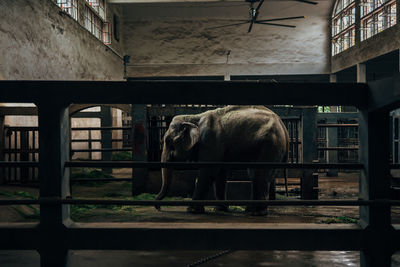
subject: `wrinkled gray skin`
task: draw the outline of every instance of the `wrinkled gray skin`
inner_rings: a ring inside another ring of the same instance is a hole
[[[212,162],[286,162],[289,148],[289,139],[287,130],[280,118],[272,111],[262,106],[227,106],[195,115],[180,115],[174,117],[164,137],[164,144],[161,158],[161,162],[183,162],[187,161]],[[226,175],[225,170],[213,168],[201,168],[193,195],[193,200],[202,200],[206,198],[209,188],[214,184],[216,200],[223,200],[225,196]],[[249,175],[252,181],[252,200],[267,200],[270,185],[273,180],[274,170],[256,169],[249,169]],[[162,171],[162,187],[156,199],[161,200],[166,196],[173,176],[173,170],[165,167]],[[267,207],[250,207],[246,209],[254,215],[267,215]],[[190,206],[187,212],[198,213],[204,213],[204,207]],[[216,207],[216,209],[225,211],[229,207]]]

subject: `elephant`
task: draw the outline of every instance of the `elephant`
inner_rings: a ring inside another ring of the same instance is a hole
[[[269,109],[263,106],[227,106],[193,115],[178,115],[173,118],[163,138],[163,147],[160,162],[280,162],[288,162],[289,137],[287,129],[279,116]],[[219,168],[204,168],[199,169],[199,177],[197,178],[192,198],[194,200],[204,200],[207,196],[209,188],[214,184],[215,199],[220,200],[225,200],[226,170]],[[249,176],[252,182],[251,199],[256,200],[267,200],[269,192],[269,187],[273,181],[274,169],[248,169]],[[161,200],[167,195],[173,176],[173,168],[162,168],[162,183],[160,191],[155,200]],[[245,210],[253,215],[268,215],[267,206],[248,206]],[[205,213],[204,206],[188,206],[187,213]],[[219,211],[229,211],[227,206],[214,207]]]

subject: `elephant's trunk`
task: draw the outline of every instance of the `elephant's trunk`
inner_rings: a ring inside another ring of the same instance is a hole
[[[161,169],[162,175],[162,184],[161,189],[157,196],[156,195],[156,200],[162,200],[167,194],[172,181],[173,175],[173,170],[169,168],[163,168]],[[168,162],[165,159],[164,155],[162,155],[162,159],[161,162]],[[160,210],[160,206],[156,206],[156,209]]]

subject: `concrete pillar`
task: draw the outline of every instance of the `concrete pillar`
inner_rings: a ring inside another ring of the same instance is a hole
[[[366,73],[366,64],[364,63],[358,63],[357,66],[357,82],[360,83],[365,83],[367,82]]]
[[[360,162],[364,164],[364,168],[361,172],[359,187],[359,200],[372,200],[387,199],[390,194],[390,182],[389,159],[390,144],[389,135],[389,112],[383,111],[369,112],[362,109],[359,113],[359,129],[360,149]],[[393,227],[391,225],[391,211],[390,206],[360,206],[360,224],[369,236],[366,240],[365,245],[365,249],[360,253],[361,258],[360,261],[362,267],[368,266],[391,266],[391,253],[392,255],[391,244],[396,241],[390,240],[395,236]]]
[[[5,143],[5,136],[4,125],[5,117],[4,115],[0,115],[0,161],[4,161],[5,159],[4,153]],[[0,185],[5,183],[5,168],[1,168],[3,169],[0,169]]]
[[[39,145],[40,149],[39,156],[40,198],[52,198],[61,199],[69,196],[69,168],[64,168],[65,162],[69,160],[70,128],[68,107],[47,102],[45,103],[37,103],[39,118]],[[40,207],[40,223],[39,227],[41,239],[39,251],[41,258],[41,267],[48,267],[68,266],[68,251],[64,244],[63,240],[66,240],[66,225],[69,221],[69,206],[58,204],[42,204]]]
[[[332,73],[331,75],[330,73],[330,82],[332,83],[336,83],[337,81],[337,74],[336,73]]]
[[[225,74],[224,77],[224,81],[230,81],[231,80],[230,75],[231,74]]]
[[[111,107],[103,106],[101,106],[101,110],[100,114],[101,118],[101,127],[112,127],[112,112]],[[107,148],[112,148],[112,131],[110,130],[104,130],[106,131],[101,131],[101,147],[102,149]],[[112,152],[104,151],[102,151],[101,155],[101,159],[104,161],[111,161],[112,159]],[[102,171],[108,174],[112,174],[112,168],[102,168]]]
[[[317,134],[317,108],[303,108],[302,119],[303,143],[302,149],[303,153],[302,158],[304,163],[312,163],[317,157],[317,144],[316,140]],[[303,170],[303,176],[301,179],[301,199],[318,199],[318,192],[313,188],[318,186],[318,180],[314,179],[313,174],[313,170]]]
[[[132,105],[132,155],[133,161],[147,161],[147,110],[146,105]],[[132,171],[132,195],[134,196],[144,192],[146,188],[148,177],[147,169],[141,168],[134,168]]]

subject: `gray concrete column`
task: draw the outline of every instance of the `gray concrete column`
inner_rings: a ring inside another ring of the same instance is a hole
[[[69,168],[64,168],[65,162],[69,160],[70,129],[68,108],[65,106],[54,104],[48,103],[38,103],[39,125],[39,145],[40,149],[39,156],[40,198],[47,198],[62,199],[70,196],[69,187]],[[39,252],[41,257],[41,267],[68,266],[68,251],[63,242],[66,238],[66,225],[70,218],[68,205],[54,204],[42,204],[40,207],[40,223],[39,227],[41,239]]]
[[[357,82],[360,83],[365,83],[367,82],[366,75],[366,64],[364,63],[358,63],[357,66]]]
[[[317,158],[317,144],[316,140],[317,128],[317,108],[304,108],[302,115],[303,146],[302,147],[303,153],[302,157],[303,163],[313,163],[313,160]],[[301,179],[301,199],[318,199],[318,192],[313,188],[318,186],[318,180],[315,180],[313,176],[313,170],[303,170],[303,176]]]
[[[360,158],[360,162],[364,164],[364,168],[361,172],[359,187],[359,199],[364,200],[374,200],[387,199],[390,194],[389,155],[390,150],[389,129],[389,112],[377,112],[371,113],[362,109],[359,113],[359,122]],[[365,243],[365,248],[361,253],[361,266],[391,266],[391,255],[393,252],[390,247],[397,241],[393,240],[394,236],[394,230],[391,224],[391,211],[390,206],[360,206],[360,224],[364,229],[367,236]]]
[[[147,110],[146,105],[132,105],[132,155],[133,161],[147,161]],[[132,195],[134,196],[144,192],[146,190],[148,174],[147,169],[141,168],[134,168],[132,171]]]
[[[330,82],[332,83],[336,83],[337,81],[337,74],[336,73],[332,73],[331,75],[330,73]]]

